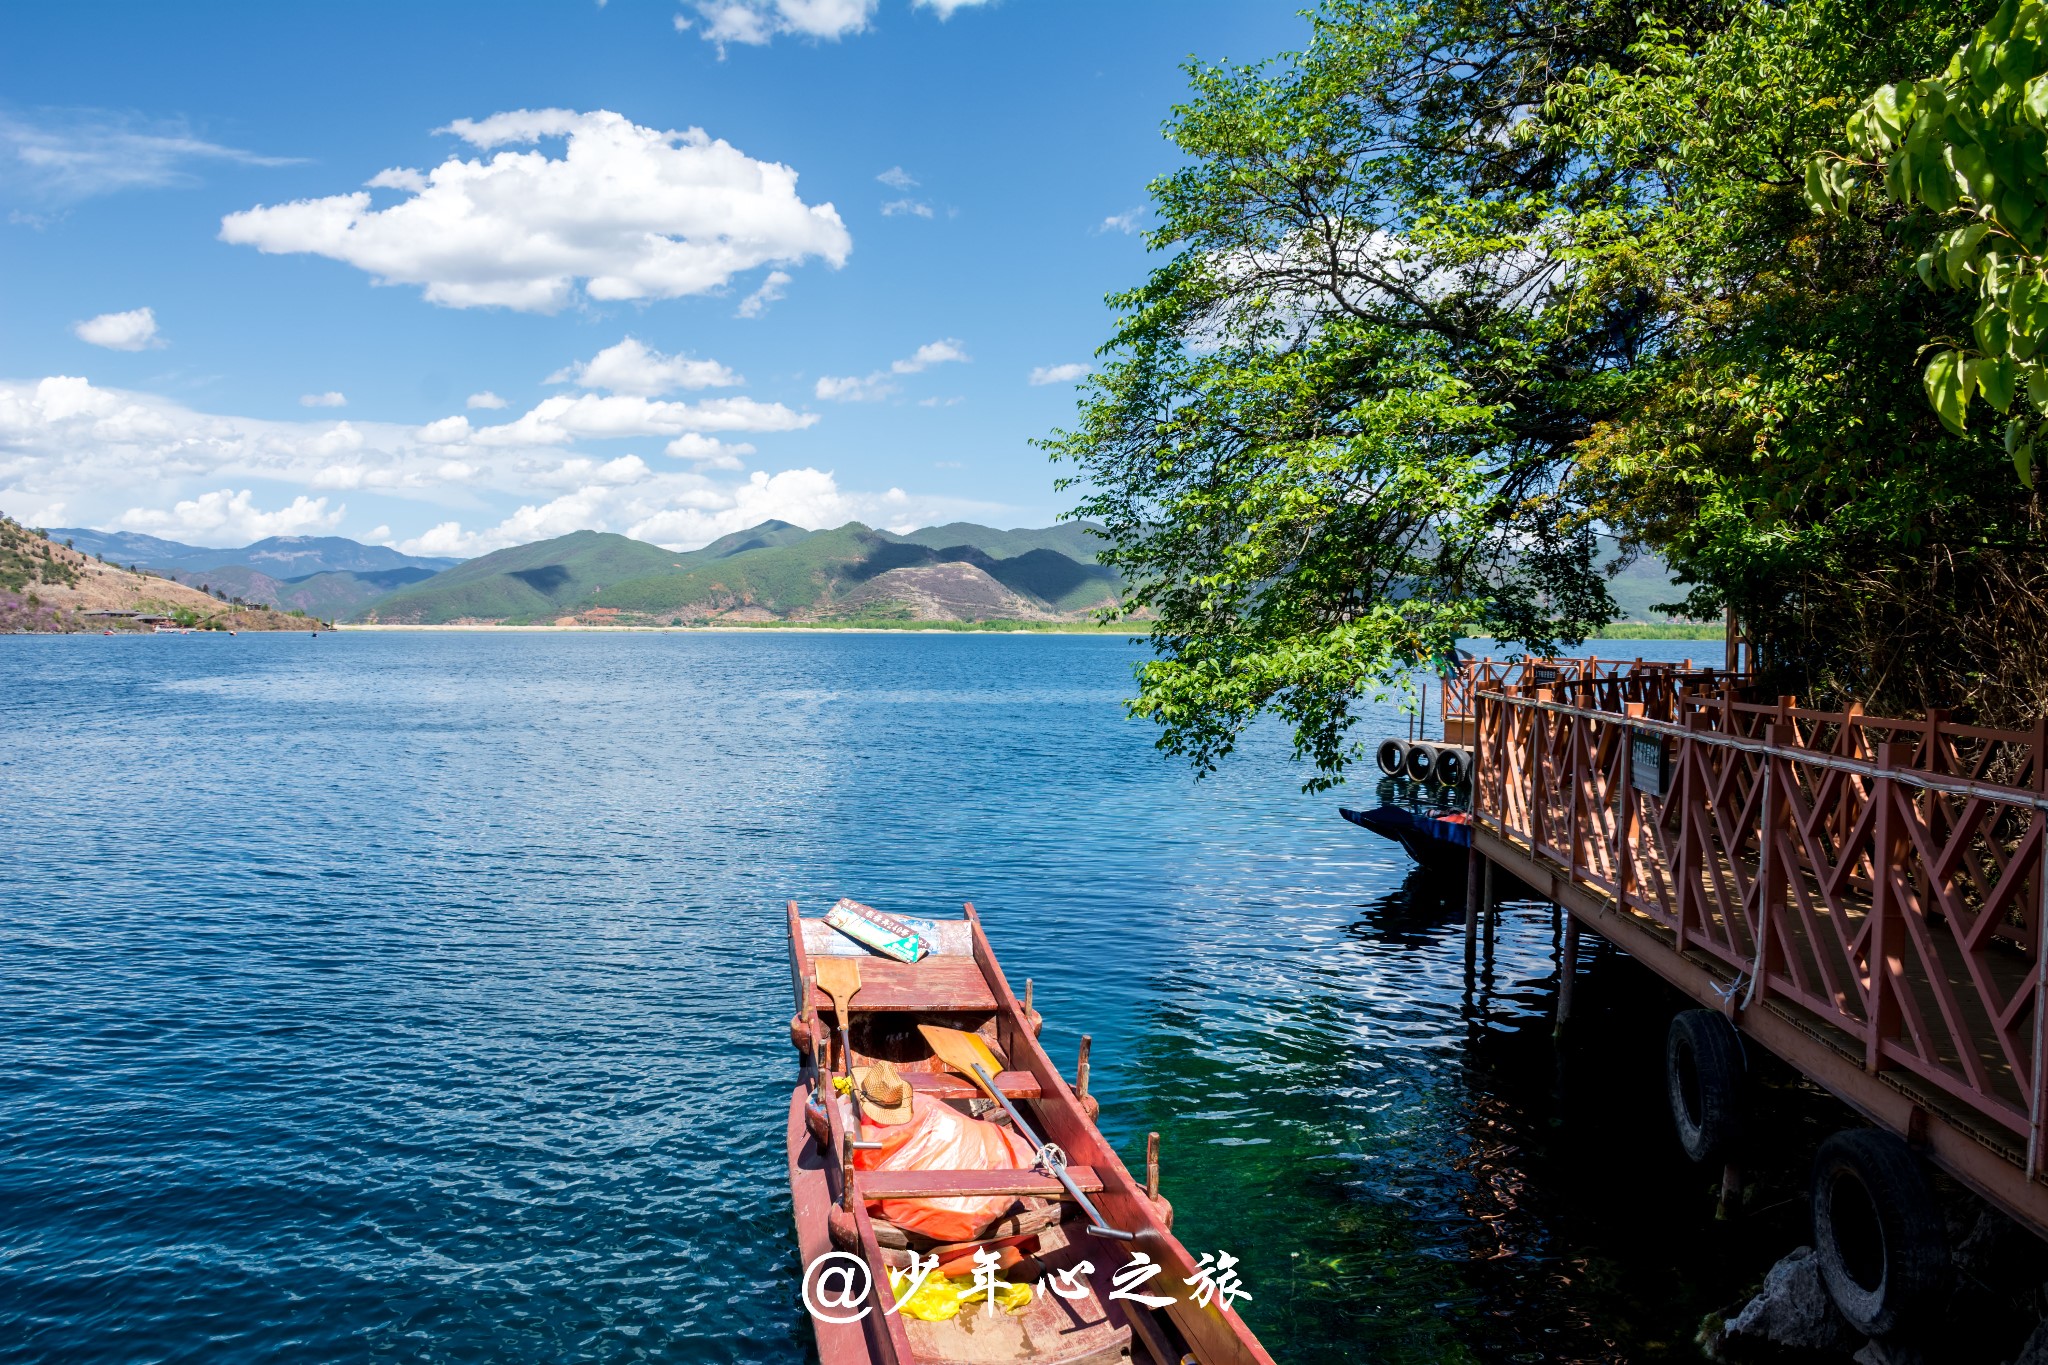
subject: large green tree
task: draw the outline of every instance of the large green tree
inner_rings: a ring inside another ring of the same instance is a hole
[[[1280,714],[1324,783],[1354,758],[1353,707],[1470,632],[1541,649],[1574,643],[1609,618],[1594,535],[1603,528],[1664,554],[1688,583],[1693,615],[1735,609],[1784,685],[1804,693],[2013,706],[1982,687],[1984,657],[2010,619],[1985,610],[2006,582],[2030,572],[2034,513],[1996,436],[1947,430],[1921,397],[1915,353],[1925,336],[1967,323],[1967,300],[1923,288],[1915,274],[1927,209],[1876,204],[1818,219],[1804,198],[1807,163],[1873,88],[1937,60],[1986,17],[1987,5],[1915,0],[1793,0],[1789,3],[1332,3],[1317,13],[1305,51],[1254,67],[1196,66],[1193,95],[1167,127],[1188,164],[1155,184],[1161,264],[1143,286],[1113,299],[1120,321],[1074,427],[1049,441],[1089,515],[1106,523],[1154,644],[1132,709],[1161,723],[1161,744],[1207,770],[1261,711]]]

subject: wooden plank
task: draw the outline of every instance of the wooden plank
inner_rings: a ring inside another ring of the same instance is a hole
[[[1065,1192],[1059,1181],[1034,1171],[1014,1170],[921,1170],[913,1171],[856,1171],[856,1192],[865,1200],[1013,1196],[1057,1197]],[[1099,1192],[1103,1186],[1102,1179],[1092,1167],[1070,1166],[1067,1171],[1085,1193]]]
[[[919,1093],[943,1100],[961,1100],[980,1097],[983,1093],[977,1083],[951,1073],[903,1072],[902,1077]],[[1037,1077],[1028,1071],[1006,1070],[997,1074],[994,1079],[1000,1092],[1010,1099],[1038,1099],[1042,1097],[1042,1089]]]
[[[860,962],[862,988],[850,1001],[851,1014],[916,1012],[955,1013],[995,1010],[995,998],[973,958],[927,957],[917,963],[904,963],[880,957],[868,957]],[[823,1012],[832,1009],[831,999],[813,985],[811,992],[812,1004]]]
[[[833,1250],[827,1227],[832,1199],[822,1156],[811,1141],[803,1113],[808,1088],[800,1085],[792,1093],[787,1130],[787,1156],[798,1245],[804,1269]],[[861,1323],[831,1323],[806,1314],[815,1337],[820,1365],[871,1365],[873,1358]]]

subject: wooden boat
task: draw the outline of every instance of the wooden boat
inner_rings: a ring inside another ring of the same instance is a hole
[[[1464,871],[1470,840],[1469,813],[1461,810],[1416,811],[1399,805],[1387,804],[1370,811],[1358,811],[1340,807],[1339,812],[1346,820],[1399,843],[1419,865],[1433,871]]]
[[[790,1100],[787,1152],[798,1242],[806,1271],[835,1251],[866,1266],[870,1311],[856,1321],[836,1322],[810,1311],[821,1365],[977,1365],[1013,1361],[1044,1365],[1271,1365],[1271,1358],[1239,1318],[1211,1294],[1205,1307],[1186,1281],[1197,1274],[1197,1259],[1171,1234],[1171,1206],[1157,1194],[1157,1159],[1149,1161],[1146,1185],[1134,1179],[1095,1125],[1096,1102],[1087,1095],[1086,1054],[1071,1087],[1037,1041],[1041,1018],[1010,989],[970,903],[959,920],[937,920],[933,951],[913,965],[871,953],[820,919],[803,919],[794,900],[787,905],[793,982],[798,1008],[790,1032],[803,1064]],[[829,1081],[845,1069],[829,997],[816,986],[814,961],[823,955],[858,957],[862,986],[850,1001],[850,1063],[857,1066],[887,1059],[918,1092],[964,1106],[981,1095],[974,1081],[945,1070],[917,1028],[926,1023],[977,1033],[1005,1064],[994,1082],[1045,1142],[1063,1149],[1071,1176],[1113,1230],[1131,1235],[1130,1242],[1097,1235],[1061,1184],[1042,1170],[855,1172],[847,1122]],[[1046,1281],[1035,1285],[1030,1306],[1014,1316],[969,1302],[956,1318],[934,1323],[881,1309],[892,1302],[886,1267],[906,1264],[921,1240],[885,1222],[869,1206],[880,1199],[1014,1195],[1027,1203],[987,1231],[990,1239],[1036,1229]],[[1158,1309],[1115,1295],[1114,1279],[1140,1250],[1164,1269],[1136,1291],[1173,1300]],[[1063,1270],[1084,1294],[1072,1300],[1050,1291],[1049,1280]]]

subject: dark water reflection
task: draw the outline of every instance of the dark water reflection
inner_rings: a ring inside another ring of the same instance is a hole
[[[1184,1241],[1238,1255],[1253,1301],[1240,1305],[1282,1361],[1619,1360],[1691,1355],[1691,1330],[1798,1239],[1797,1174],[1819,1131],[1753,1172],[1766,1213],[1733,1229],[1712,1223],[1713,1177],[1682,1162],[1663,1115],[1656,1062],[1674,999],[1618,954],[1588,951],[1573,1030],[1553,1043],[1557,925],[1547,905],[1513,904],[1468,984],[1459,895],[1415,873],[1397,848],[1335,818],[1335,798],[1302,796],[1278,735],[1258,735],[1220,779],[1193,785],[1118,710],[1135,650],[1104,638],[347,636],[0,640],[0,1342],[2,1360],[802,1360],[779,1129],[790,1078],[781,901],[819,907],[843,892],[929,914],[975,899],[1016,982],[1032,976],[1056,1059],[1092,1032],[1105,1129],[1133,1161],[1156,1128]],[[1793,1086],[1774,1099],[1794,1133],[1832,1112]]]

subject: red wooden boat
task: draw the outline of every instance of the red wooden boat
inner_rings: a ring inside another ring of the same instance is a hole
[[[1009,989],[971,903],[960,920],[937,920],[932,953],[912,964],[871,953],[820,919],[803,919],[794,900],[787,909],[797,1009],[791,1039],[803,1059],[801,1079],[791,1094],[787,1149],[796,1227],[821,1365],[975,1365],[1013,1361],[1044,1365],[1271,1365],[1271,1359],[1239,1317],[1212,1294],[1204,1305],[1187,1281],[1197,1275],[1197,1259],[1171,1234],[1171,1207],[1157,1194],[1157,1162],[1149,1162],[1147,1185],[1139,1185],[1099,1132],[1083,1066],[1071,1088],[1038,1044],[1040,1018]],[[982,1095],[975,1082],[945,1069],[917,1028],[924,1023],[976,1033],[1004,1063],[993,1082],[1041,1139],[1063,1150],[1079,1201],[1045,1170],[855,1172],[848,1123],[830,1082],[848,1066],[888,1060],[919,1093],[965,1106]],[[987,1232],[989,1239],[1035,1230],[1043,1271],[1027,1309],[1012,1315],[971,1302],[953,1319],[932,1322],[882,1310],[893,1302],[886,1268],[906,1265],[914,1249],[959,1256],[960,1246],[937,1248],[883,1220],[870,1206],[881,1199],[1016,1195],[1021,1205]],[[823,956],[858,957],[862,985],[850,1000],[850,1058],[841,1057],[832,1001],[816,984],[814,961]],[[849,1305],[812,1306],[812,1274],[834,1252],[842,1274],[854,1263],[866,1270],[868,1312],[853,1321]],[[1172,1300],[1158,1309],[1117,1295],[1116,1277],[1138,1251],[1163,1268],[1135,1291]],[[1049,1281],[1062,1271],[1079,1298],[1049,1292]]]

